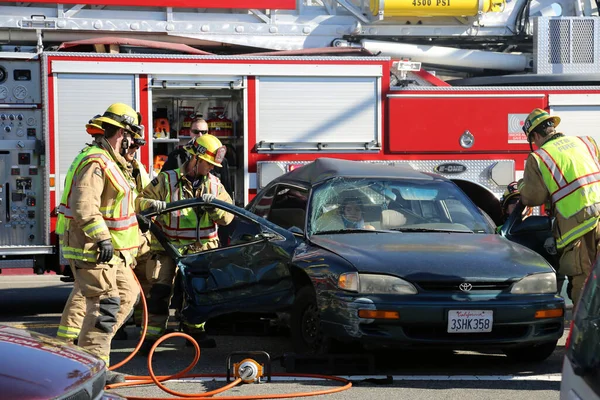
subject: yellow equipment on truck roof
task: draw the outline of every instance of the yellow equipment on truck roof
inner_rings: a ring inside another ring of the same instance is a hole
[[[505,0],[370,0],[370,9],[374,16],[380,15],[383,11],[383,17],[434,17],[449,16],[453,17],[464,16],[474,16],[480,13],[495,12],[501,12],[504,8],[505,4]]]

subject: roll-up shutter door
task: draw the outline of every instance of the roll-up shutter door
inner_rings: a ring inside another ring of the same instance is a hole
[[[104,113],[107,107],[114,103],[120,102],[130,105],[135,109],[135,80],[133,75],[102,75],[80,74],[58,74],[57,85],[57,96],[55,100],[57,114],[57,118],[55,127],[58,146],[56,150],[58,161],[57,182],[59,189],[59,199],[63,190],[66,174],[73,160],[83,147],[92,140],[90,135],[86,133],[85,126],[94,115]]]
[[[343,145],[354,144],[353,148],[348,149],[364,150],[364,144],[370,142],[379,143],[380,121],[380,91],[377,77],[260,77],[258,85],[258,113],[257,142],[276,144],[285,144],[291,150],[302,149],[300,144],[329,144],[333,147],[340,143]]]
[[[596,94],[562,94],[558,95],[549,95],[550,114],[561,117],[561,122],[557,129],[557,131],[570,136],[592,136],[600,145],[600,133],[598,129],[598,125],[600,112],[600,95]]]

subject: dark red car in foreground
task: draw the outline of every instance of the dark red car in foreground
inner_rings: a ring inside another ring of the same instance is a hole
[[[67,344],[58,339],[30,331],[4,325],[0,325],[0,399],[18,399],[22,400],[53,399],[86,400],[96,400],[121,399],[121,397],[104,392],[107,368],[103,361],[75,346]]]

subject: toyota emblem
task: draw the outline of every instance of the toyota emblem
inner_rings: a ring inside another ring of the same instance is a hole
[[[464,292],[468,292],[472,290],[472,284],[466,282],[459,284],[459,289]]]

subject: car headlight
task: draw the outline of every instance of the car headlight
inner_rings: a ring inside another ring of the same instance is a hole
[[[511,289],[511,293],[516,294],[536,294],[557,293],[557,285],[555,273],[541,273],[528,276],[515,283]]]
[[[353,291],[365,294],[389,294],[410,295],[418,293],[417,289],[410,283],[400,278],[388,275],[370,274],[359,274],[355,272],[342,274],[338,279],[338,287],[345,290]]]

